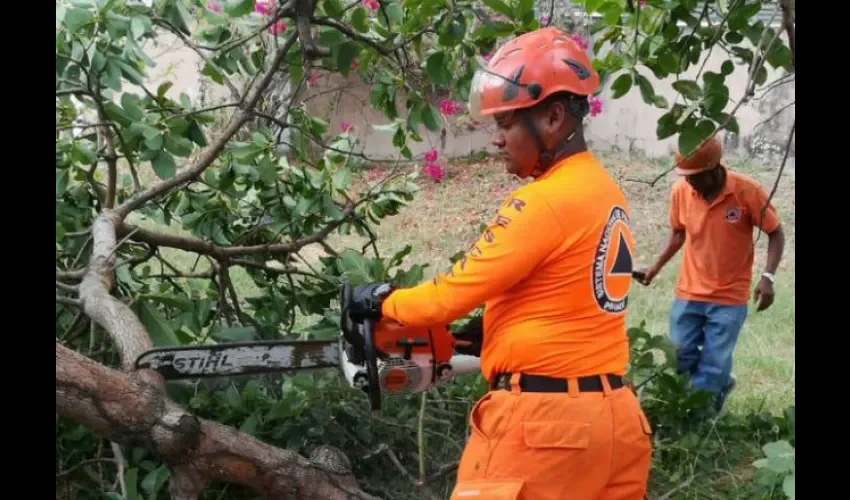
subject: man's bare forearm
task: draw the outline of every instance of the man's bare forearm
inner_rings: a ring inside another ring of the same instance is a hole
[[[681,248],[685,242],[685,231],[673,231],[668,242],[667,246],[653,266],[657,271],[661,270],[667,263]]]
[[[769,234],[769,238],[767,256],[767,260],[765,272],[773,274],[777,271],[782,256],[784,251],[785,239],[783,227],[779,226],[775,231]]]

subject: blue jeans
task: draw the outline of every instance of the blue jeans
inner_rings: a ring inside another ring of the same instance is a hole
[[[717,394],[715,409],[719,411],[722,407],[731,385],[731,374],[733,363],[733,354],[740,332],[748,313],[748,305],[725,305],[694,301],[675,299],[671,310],[670,323],[671,340],[677,349],[677,360],[679,373],[689,373],[693,387],[699,390],[707,390]]]

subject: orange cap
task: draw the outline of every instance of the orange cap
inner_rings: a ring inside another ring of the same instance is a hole
[[[705,141],[687,160],[680,150],[676,155],[676,164],[675,171],[681,175],[693,175],[716,167],[721,161],[723,152],[721,143],[715,136]]]

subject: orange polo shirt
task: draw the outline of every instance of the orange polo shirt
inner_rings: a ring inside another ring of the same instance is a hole
[[[754,256],[754,228],[760,227],[767,234],[779,227],[780,221],[775,207],[770,203],[762,220],[762,210],[768,199],[768,192],[756,181],[750,177],[728,170],[726,184],[719,196],[710,204],[704,199],[682,178],[677,181],[672,190],[670,212],[670,222],[673,230],[686,232],[683,258],[675,295],[680,299],[702,301],[730,305],[746,304],[751,297],[752,271]]]
[[[630,356],[624,316],[631,284],[632,258],[635,247],[629,227],[630,209],[624,193],[592,153],[585,152],[563,160],[532,182],[519,188],[506,198],[478,241],[449,271],[415,287],[394,291],[383,304],[383,314],[404,324],[424,326],[450,323],[485,304],[483,343],[481,357],[483,374],[489,378],[500,372],[521,372],[560,377],[573,377],[604,373],[624,374]]]

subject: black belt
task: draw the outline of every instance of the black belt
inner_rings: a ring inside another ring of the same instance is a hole
[[[567,379],[547,377],[539,375],[521,374],[519,380],[520,389],[525,392],[569,392],[569,384]],[[604,392],[602,376],[597,375],[577,378],[579,392]],[[495,376],[491,386],[491,390],[511,390],[511,373],[502,373]],[[618,389],[628,384],[625,378],[617,375],[608,374],[603,376],[607,378],[611,389]]]

